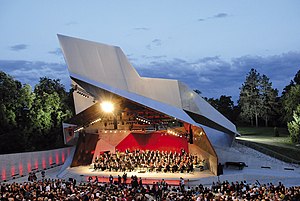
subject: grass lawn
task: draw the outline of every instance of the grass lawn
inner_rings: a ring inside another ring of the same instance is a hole
[[[270,150],[293,159],[294,160],[300,161],[300,147],[295,145],[290,141],[289,134],[287,128],[278,128],[279,133],[279,137],[275,137],[274,132],[274,128],[268,127],[258,127],[260,128],[252,127],[240,127],[236,129],[238,130],[238,131],[241,135],[241,137],[237,137],[238,140],[246,141],[248,143],[256,144],[266,149],[266,150]],[[268,154],[271,155],[273,154]]]
[[[290,140],[289,135],[287,128],[278,128],[279,136],[280,137],[275,137],[274,130],[274,128],[266,127],[260,127],[258,128],[254,127],[240,127],[237,129],[241,136],[239,139],[244,140],[261,143],[280,146],[293,146],[293,144]]]
[[[259,128],[253,127],[238,127],[237,129],[240,134],[244,136],[244,135],[247,136],[251,135],[260,136],[269,136],[274,137],[274,128],[272,127],[257,127]],[[283,136],[285,137],[289,136],[289,132],[288,132],[287,128],[278,128],[279,134],[279,136]]]

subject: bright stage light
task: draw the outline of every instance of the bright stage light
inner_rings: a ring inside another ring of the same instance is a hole
[[[110,113],[114,111],[114,107],[112,103],[110,102],[105,102],[107,101],[103,102],[100,104],[103,111],[107,113]]]

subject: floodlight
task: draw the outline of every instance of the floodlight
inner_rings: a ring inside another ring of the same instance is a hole
[[[113,112],[114,110],[114,105],[110,102],[104,101],[106,102],[103,102],[99,105],[101,105],[101,108],[104,112],[109,113]]]

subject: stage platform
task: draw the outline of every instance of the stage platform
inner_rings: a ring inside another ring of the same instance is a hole
[[[143,179],[143,184],[153,184],[153,182],[159,182],[163,179],[170,185],[179,185],[180,176],[185,180],[186,184],[197,182],[198,183],[200,179],[204,179],[215,178],[216,176],[212,174],[209,170],[200,171],[198,170],[191,173],[178,173],[150,172],[143,170],[136,170],[138,171],[127,172],[127,183],[130,183],[132,175],[136,176]],[[58,176],[65,179],[71,178],[75,178],[78,182],[87,182],[89,177],[91,176],[94,182],[96,175],[98,178],[98,182],[107,182],[110,175],[114,176],[114,180],[117,180],[119,174],[122,178],[124,172],[106,171],[100,171],[92,169],[88,166],[80,166],[78,167],[68,168]]]
[[[248,167],[241,170],[236,169],[232,168],[224,168],[224,174],[218,177],[209,172],[209,169],[202,172],[186,173],[151,173],[147,172],[143,173],[135,172],[127,172],[128,184],[131,180],[130,177],[135,174],[138,178],[142,178],[144,184],[153,184],[153,182],[157,182],[163,179],[170,185],[178,185],[180,177],[184,178],[186,187],[191,186],[196,186],[200,184],[209,187],[211,186],[213,182],[222,181],[230,181],[228,182],[243,181],[245,180],[249,183],[254,183],[258,180],[260,183],[265,184],[272,182],[274,184],[278,184],[279,181],[283,183],[286,186],[300,186],[300,168],[294,167],[293,166],[294,170],[285,170],[281,168],[265,169]],[[83,166],[72,168],[63,168],[63,171],[61,166],[59,166],[46,170],[46,178],[53,179],[61,178],[67,180],[70,178],[76,179],[77,183],[82,182],[88,181],[88,177],[91,176],[94,178],[98,175],[98,182],[108,182],[108,178],[111,173],[114,177],[115,180],[118,175],[122,176],[124,172],[102,172],[94,171],[87,166]],[[14,182],[21,183],[27,181],[27,176],[7,181],[12,184]],[[37,174],[38,180],[43,179],[39,171]]]
[[[277,169],[246,168],[242,170],[237,169],[233,168],[224,168],[224,174],[219,176],[219,177],[213,174],[208,170],[201,171],[195,171],[192,173],[172,173],[141,172],[139,171],[127,172],[127,183],[130,183],[132,175],[136,175],[138,178],[142,178],[144,184],[152,184],[160,181],[163,179],[170,185],[179,185],[180,176],[185,180],[186,186],[196,186],[200,184],[207,186],[211,186],[213,182],[222,181],[226,181],[232,182],[245,180],[250,183],[255,183],[258,179],[260,183],[272,183],[276,184],[280,181],[289,186],[296,186],[300,185],[300,169],[296,168],[292,171]],[[66,168],[64,171],[57,175],[58,178],[68,179],[73,178],[80,182],[87,182],[89,177],[92,176],[94,181],[96,175],[99,182],[109,182],[108,178],[111,174],[116,181],[118,176],[118,175],[122,176],[124,172],[95,171],[88,166],[78,166],[80,167]]]

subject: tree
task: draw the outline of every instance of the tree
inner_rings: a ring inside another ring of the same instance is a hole
[[[63,145],[62,132],[62,122],[72,116],[71,104],[72,100],[71,93],[67,93],[59,80],[53,80],[45,77],[40,79],[40,82],[35,86],[34,93],[29,85],[23,85],[12,77],[0,71],[0,149],[0,153],[10,153],[15,152],[40,150],[50,148],[56,148]]]
[[[33,149],[38,149],[49,148],[53,145],[58,146],[62,146],[63,142],[62,137],[62,122],[72,116],[72,111],[67,103],[69,102],[69,94],[65,91],[64,87],[60,82],[60,80],[54,80],[44,77],[40,78],[40,82],[35,86],[34,92],[35,96],[33,104],[29,114],[31,122],[30,125],[30,141]]]
[[[23,85],[18,81],[9,75],[5,74],[4,72],[0,72],[0,100],[1,98],[0,107],[0,153],[8,153],[20,151],[23,151],[26,146],[28,141],[27,134],[24,128],[28,125],[28,121],[27,112],[30,108],[33,101],[33,94],[29,85]]]
[[[261,108],[261,101],[259,91],[260,74],[254,69],[252,68],[246,77],[246,79],[244,83],[240,89],[241,89],[240,94],[240,98],[238,102],[241,109],[241,116],[245,119],[249,119],[251,124],[252,127],[253,125],[253,118],[255,117],[256,128],[257,126],[258,128],[258,118],[260,114]]]
[[[287,93],[282,97],[282,101],[284,112],[284,120],[287,122],[291,121],[293,117],[293,113],[296,109],[296,108],[300,103],[300,85],[297,84],[297,85],[291,87],[291,88],[288,93]]]
[[[261,107],[261,115],[265,120],[265,124],[266,128],[268,126],[268,122],[270,118],[271,115],[275,115],[276,112],[275,107],[276,107],[278,103],[276,100],[276,99],[278,95],[278,90],[272,88],[272,83],[266,75],[262,75],[260,79],[260,89]]]
[[[236,109],[238,109],[234,106],[234,102],[231,100],[231,96],[229,96],[221,95],[220,98],[216,99],[212,98],[207,99],[208,102],[216,109],[227,118],[232,121],[235,121],[236,119],[237,113]]]
[[[208,98],[206,99],[205,99],[208,103],[216,109],[218,110],[219,109],[219,105],[218,104],[219,100],[217,99],[212,98]]]
[[[229,117],[234,107],[234,103],[231,99],[231,96],[229,96],[221,95],[219,99],[218,100],[218,108],[219,112],[226,116],[227,117]]]
[[[300,98],[300,70],[299,70],[294,77],[293,80],[290,81],[290,84],[285,87],[282,93],[281,99],[280,99],[282,106],[282,118],[284,123],[291,121],[292,119],[293,112],[296,108],[300,101],[299,96]]]
[[[293,113],[293,120],[289,122],[288,123],[288,129],[290,134],[291,140],[291,141],[295,143],[299,143],[300,141],[300,103],[296,108],[294,112]]]
[[[0,106],[1,111],[0,114],[0,120],[1,130],[3,131],[9,129],[14,126],[16,125],[16,111],[19,106],[18,98],[20,93],[20,89],[22,88],[22,84],[18,81],[15,80],[10,76],[1,71],[0,72],[0,101],[1,99]]]
[[[193,91],[199,95],[203,94],[202,93],[200,90],[196,89]]]
[[[291,80],[289,85],[285,86],[284,90],[283,88],[282,96],[284,96],[287,92],[288,94],[290,90],[293,86],[298,85],[300,85],[300,69],[295,75],[293,79],[294,80]]]

